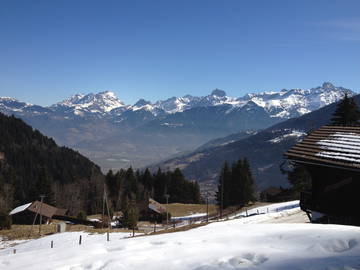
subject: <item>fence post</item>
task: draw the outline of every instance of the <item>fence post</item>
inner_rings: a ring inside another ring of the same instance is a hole
[[[109,232],[107,232],[107,241],[109,241]]]
[[[79,239],[79,245],[81,245],[82,241],[82,236],[80,234]]]
[[[16,254],[16,249],[14,249],[13,252],[13,254]]]
[[[53,248],[53,239],[51,242],[51,248]]]
[[[246,208],[246,217],[248,217],[248,210]]]

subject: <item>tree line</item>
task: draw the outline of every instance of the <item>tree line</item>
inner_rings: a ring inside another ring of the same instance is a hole
[[[244,158],[234,162],[230,167],[226,161],[221,170],[219,177],[218,189],[216,195],[216,199],[220,209],[224,209],[230,206],[238,206],[243,207],[251,201],[255,201],[255,186],[248,159]]]
[[[160,168],[156,173],[152,174],[148,169],[141,171],[137,170],[135,173],[131,167],[127,169],[121,169],[115,173],[111,170],[106,174],[105,181],[108,192],[109,204],[112,209],[124,210],[131,204],[135,204],[139,205],[143,202],[147,203],[149,198],[152,198],[160,203],[166,203],[165,194],[169,195],[168,200],[169,203],[175,202],[180,203],[201,203],[200,189],[198,183],[186,180],[180,169],[176,169],[173,171],[162,172]]]

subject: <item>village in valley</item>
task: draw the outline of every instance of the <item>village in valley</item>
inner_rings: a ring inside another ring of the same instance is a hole
[[[0,59],[0,248],[0,269],[13,270],[242,270],[360,270],[360,170],[360,100],[358,75],[360,22],[358,1],[258,1],[214,0],[94,1],[89,0],[59,1],[3,1],[0,5]]]

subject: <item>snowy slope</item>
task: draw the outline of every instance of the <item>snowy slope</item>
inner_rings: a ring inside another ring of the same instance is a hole
[[[309,224],[259,224],[261,219],[276,220],[270,215],[277,215],[298,209],[294,208],[279,212],[221,222],[214,223],[188,231],[174,233],[123,239],[127,235],[113,233],[110,237],[110,243],[106,241],[106,235],[84,235],[83,245],[79,246],[77,242],[80,233],[66,233],[49,236],[17,245],[17,254],[12,254],[13,248],[7,248],[0,251],[0,268],[9,269],[144,269],[175,269],[212,270],[219,269],[264,269],[268,270],[327,269],[360,269],[360,228],[349,226]],[[50,249],[50,240],[54,240],[55,247]]]

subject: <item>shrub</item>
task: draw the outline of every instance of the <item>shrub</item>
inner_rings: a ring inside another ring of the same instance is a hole
[[[78,219],[82,220],[86,220],[87,219],[87,215],[85,211],[80,211],[77,216]]]
[[[6,214],[2,213],[0,213],[0,230],[5,229],[11,229],[12,221],[10,216]]]

